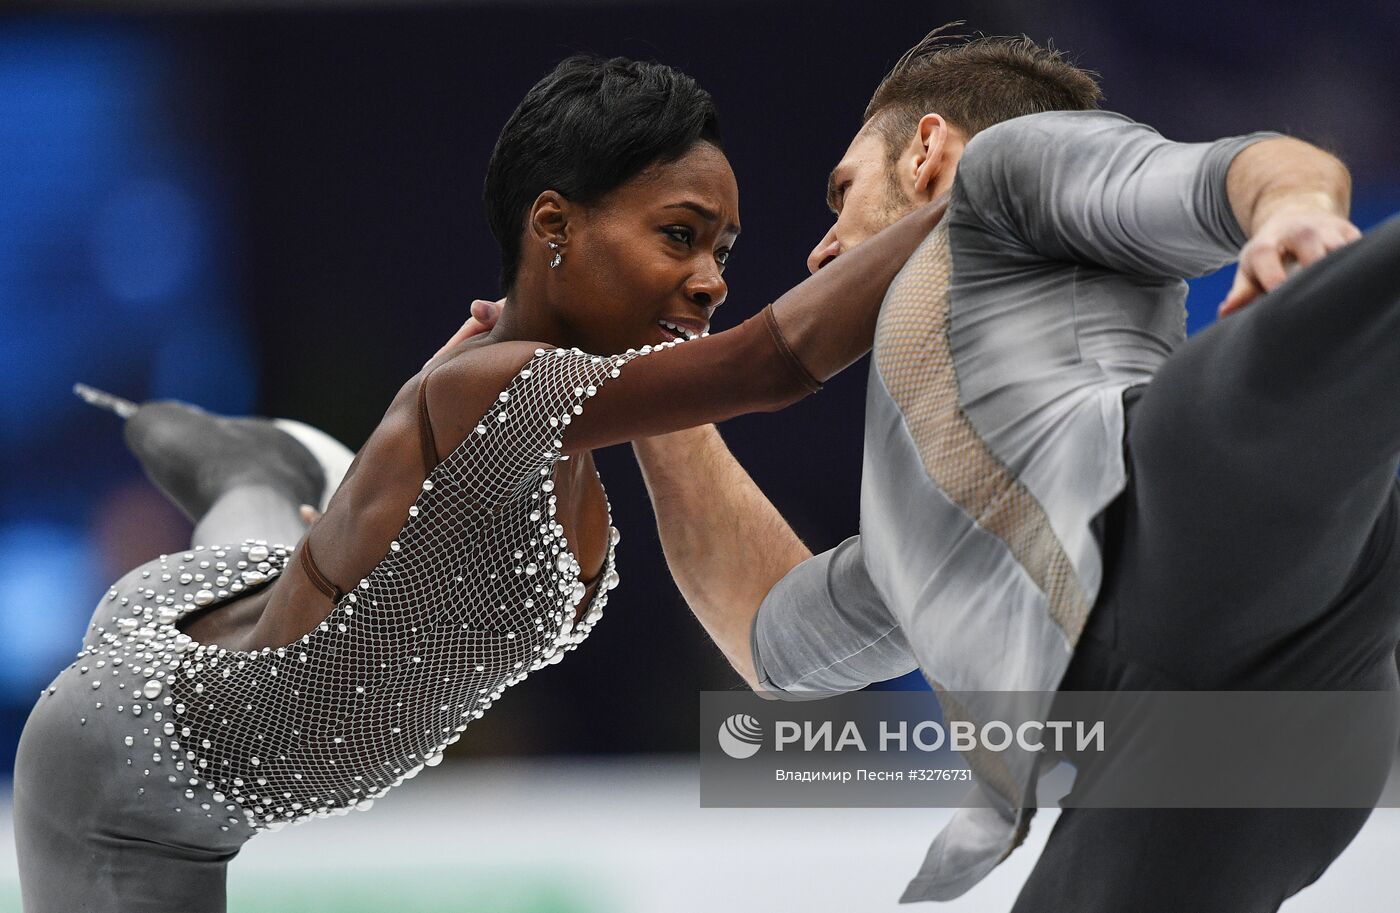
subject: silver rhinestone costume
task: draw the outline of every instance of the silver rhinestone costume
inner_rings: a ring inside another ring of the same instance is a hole
[[[163,556],[135,571],[107,593],[112,624],[95,623],[75,665],[91,691],[92,712],[125,716],[121,747],[129,765],[174,784],[178,811],[232,824],[267,830],[315,817],[366,809],[389,789],[441,760],[443,751],[509,687],[578,646],[596,624],[618,579],[613,559],[618,533],[612,527],[600,585],[576,626],[574,619],[587,590],[556,513],[553,468],[562,456],[562,433],[600,387],[646,349],[603,358],[569,350],[538,350],[461,444],[432,469],[384,558],[336,603],[317,627],[286,646],[244,652],[196,643],[176,628],[179,618],[269,584],[292,557],[288,546],[253,542]]]
[[[829,344],[830,326],[796,319],[798,345],[791,345],[770,306],[732,330],[678,347],[674,341],[610,357],[528,348],[497,363],[510,380],[492,401],[457,379],[452,402],[484,413],[474,425],[447,422],[461,442],[439,462],[423,379],[417,384],[421,463],[413,462],[411,388],[405,387],[352,466],[322,520],[295,549],[256,541],[194,549],[135,568],[97,603],[78,661],[62,670],[31,711],[16,756],[13,819],[24,904],[33,913],[95,909],[147,913],[225,913],[226,867],[251,835],[283,824],[368,806],[377,796],[439,759],[444,749],[507,688],[575,646],[590,632],[617,581],[612,532],[593,597],[556,514],[554,470],[565,446],[580,451],[790,405],[820,387],[797,354]],[[195,643],[175,627],[184,616],[269,585],[293,559],[306,574],[279,585],[328,594],[333,601],[284,608],[271,593],[263,613],[312,609],[304,634],[279,647],[245,652]],[[863,277],[790,302],[824,315],[835,298],[879,303]],[[337,583],[321,574],[311,553],[327,546],[316,529],[334,529]],[[623,368],[639,356],[674,347],[664,358],[645,358],[617,382]],[[595,523],[606,518],[606,501],[587,508]],[[843,363],[844,349],[819,362]],[[612,392],[589,402],[608,383]]]

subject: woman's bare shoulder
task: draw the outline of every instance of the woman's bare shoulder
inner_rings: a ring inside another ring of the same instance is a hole
[[[511,340],[474,346],[464,345],[425,366],[425,374],[428,378],[430,394],[434,396],[449,396],[465,403],[476,399],[479,391],[483,396],[485,405],[496,398],[535,357],[539,351],[554,348],[541,343],[517,340]]]
[[[468,432],[536,355],[539,350],[554,348],[538,342],[511,340],[474,346],[464,345],[425,366],[426,387],[424,395],[435,438],[441,453],[463,440]]]

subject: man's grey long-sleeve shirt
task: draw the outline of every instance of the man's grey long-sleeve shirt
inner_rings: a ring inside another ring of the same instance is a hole
[[[893,281],[881,311],[868,385],[860,535],[798,566],[771,591],[759,609],[752,633],[753,660],[764,687],[780,694],[845,692],[919,668],[939,692],[1043,691],[1045,714],[1099,590],[1103,562],[1090,523],[1125,486],[1123,389],[1147,381],[1185,336],[1185,279],[1230,263],[1246,239],[1227,200],[1226,175],[1236,153],[1269,133],[1198,144],[1177,144],[1118,114],[1095,112],[1047,112],[997,124],[971,139],[960,162],[947,215]],[[984,798],[961,809],[934,841],[903,901],[947,899],[963,893],[996,866],[1022,839],[1029,820],[1021,810],[1034,783],[1036,757],[1014,751],[970,760]]]

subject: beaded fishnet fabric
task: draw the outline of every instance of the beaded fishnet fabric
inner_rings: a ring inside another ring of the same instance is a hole
[[[195,643],[174,626],[182,616],[266,584],[291,560],[288,547],[255,542],[161,557],[110,590],[115,628],[92,630],[78,662],[96,664],[97,705],[132,717],[126,745],[133,765],[174,761],[170,782],[184,781],[191,809],[261,829],[371,806],[374,799],[442,758],[442,752],[509,687],[573,649],[592,631],[618,581],[615,564],[616,529],[612,528],[601,582],[582,619],[574,620],[587,590],[556,513],[553,476],[565,429],[602,385],[629,361],[658,347],[603,358],[572,350],[538,350],[463,442],[431,471],[387,554],[311,631],[287,646],[244,652]]]

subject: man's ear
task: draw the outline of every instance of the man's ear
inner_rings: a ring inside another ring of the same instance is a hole
[[[542,247],[552,242],[561,246],[567,243],[571,210],[571,203],[557,192],[552,190],[546,190],[539,195],[530,208],[527,218],[527,235]]]
[[[916,195],[925,200],[932,199],[937,179],[944,165],[944,155],[949,139],[949,125],[939,114],[930,113],[923,116],[918,123],[915,141],[918,147],[914,160],[915,170],[913,184]]]

